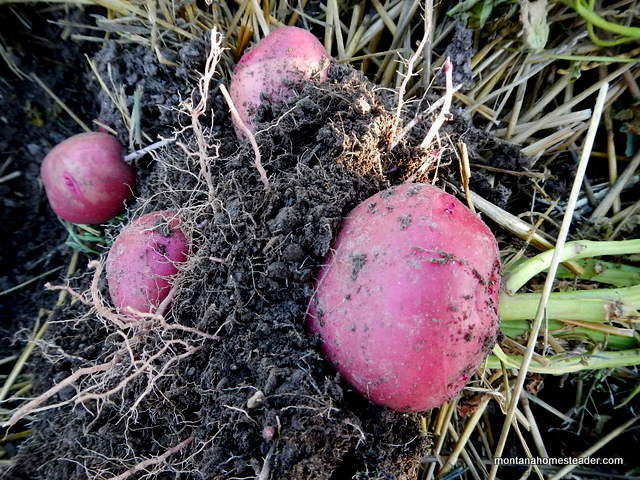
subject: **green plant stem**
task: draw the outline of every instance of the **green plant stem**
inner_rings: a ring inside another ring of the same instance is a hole
[[[581,341],[588,339],[595,344],[600,345],[606,345],[607,348],[615,350],[623,350],[638,347],[639,343],[636,338],[628,336],[621,336],[607,333],[587,327],[569,325],[559,320],[548,320],[545,325],[547,329],[555,338],[570,339]],[[508,337],[514,339],[518,339],[527,335],[531,327],[531,321],[527,320],[514,320],[501,323],[500,328],[501,332]]]
[[[585,21],[597,27],[610,32],[616,34],[633,39],[640,39],[640,28],[628,26],[620,25],[606,20],[600,16],[583,0],[575,0],[571,3],[577,13],[585,19]]]
[[[584,370],[588,370],[629,366],[640,364],[640,349],[630,349],[628,350],[599,352],[574,356],[560,355],[545,357],[549,361],[548,365],[542,365],[533,361],[529,366],[528,371],[534,373],[559,375],[576,372]],[[497,369],[501,369],[501,362],[508,368],[519,368],[522,361],[522,357],[518,355],[507,355],[497,344],[494,348],[493,354],[488,357],[485,363],[485,368]]]
[[[546,313],[548,319],[560,319],[590,322],[603,322],[615,319],[620,320],[640,320],[640,284],[633,287],[556,292],[552,293],[547,304]],[[540,297],[536,292],[512,295],[502,294],[500,301],[500,317],[502,321],[530,319],[534,317]]]
[[[564,262],[586,258],[607,255],[618,255],[640,253],[640,239],[633,240],[601,242],[593,241],[575,241],[567,243],[560,254],[560,262]],[[535,256],[518,265],[505,275],[505,280],[504,284],[505,290],[508,294],[513,294],[516,292],[533,277],[538,274],[549,268],[554,250],[552,249]]]
[[[640,268],[630,265],[615,263],[594,259],[583,259],[575,262],[583,269],[583,274],[577,276],[565,267],[560,265],[556,278],[567,279],[574,279],[587,280],[617,287],[628,287],[640,284]]]

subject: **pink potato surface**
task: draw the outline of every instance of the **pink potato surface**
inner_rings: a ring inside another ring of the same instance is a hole
[[[308,320],[311,331],[320,335],[324,352],[336,368],[353,387],[372,402],[400,411],[423,411],[440,405],[460,392],[495,343],[498,327],[498,298],[500,283],[499,252],[495,238],[487,226],[455,197],[427,184],[406,183],[376,194],[359,205],[346,217],[317,280],[316,291],[310,302]]]
[[[60,218],[74,223],[87,224],[101,223],[110,220],[123,211],[126,201],[132,197],[136,179],[135,170],[123,161],[123,147],[113,136],[99,132],[91,132],[72,136],[56,146],[46,155],[41,166],[41,176],[48,200],[53,210]]]
[[[127,225],[116,238],[108,254],[106,264],[106,273],[111,300],[119,312],[128,313],[128,306],[142,313],[152,312],[167,296],[172,286],[172,279],[178,271],[177,264],[184,262],[187,258],[189,248],[187,239],[179,227],[180,221],[172,211],[158,211],[144,215]]]
[[[323,46],[317,38],[306,30],[296,27],[280,27],[272,31],[253,48],[242,56],[235,68],[230,87],[230,95],[241,119],[251,131],[255,131],[254,111],[261,104],[263,96],[272,101],[284,100],[292,95],[291,84],[314,78],[324,82],[328,77],[329,56]],[[244,138],[244,134],[234,119],[235,130],[239,138]]]

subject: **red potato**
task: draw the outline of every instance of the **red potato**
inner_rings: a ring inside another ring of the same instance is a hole
[[[87,224],[94,224],[108,221],[123,211],[126,201],[132,197],[136,179],[135,170],[123,161],[123,148],[113,136],[98,132],[92,132],[75,135],[57,145],[46,155],[41,166],[41,176],[49,203],[54,211],[60,218],[74,223]]]
[[[251,50],[243,55],[236,66],[230,87],[230,95],[242,121],[253,132],[256,126],[253,113],[262,101],[263,96],[273,101],[286,100],[292,93],[290,85],[305,79],[315,78],[324,82],[328,77],[329,56],[323,46],[317,38],[306,30],[295,27],[281,27],[272,31]],[[240,139],[245,136],[234,118],[235,131]]]
[[[317,280],[316,291],[310,303],[308,320],[311,331],[320,335],[324,352],[336,368],[353,387],[373,402],[400,411],[421,411],[436,407],[458,394],[493,346],[498,331],[499,255],[496,240],[487,226],[456,198],[431,185],[407,183],[376,194],[357,206],[346,218]]]
[[[142,216],[125,227],[117,237],[108,254],[106,264],[106,273],[111,299],[118,311],[128,313],[128,307],[144,313],[152,312],[167,296],[171,288],[172,278],[178,271],[177,265],[187,259],[189,245],[187,239],[179,227],[180,221],[172,211],[157,211]]]

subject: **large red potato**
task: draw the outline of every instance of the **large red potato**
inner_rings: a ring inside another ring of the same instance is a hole
[[[261,104],[263,96],[271,101],[284,100],[292,94],[290,85],[305,79],[316,78],[321,81],[327,80],[329,56],[323,46],[317,38],[306,30],[295,27],[281,27],[272,31],[252,49],[243,55],[236,66],[230,87],[230,95],[241,119],[251,131],[255,131],[254,111]],[[234,125],[239,138],[245,137],[234,119]]]
[[[181,222],[172,211],[157,211],[142,216],[125,227],[117,237],[108,254],[106,264],[106,272],[110,295],[113,303],[119,311],[126,314],[129,306],[143,313],[151,312],[165,299],[171,289],[172,279],[178,271],[178,264],[186,260],[188,253],[188,241],[179,227]]]
[[[353,387],[373,402],[399,411],[421,411],[438,406],[460,392],[495,343],[498,327],[497,307],[500,282],[500,263],[496,240],[486,225],[456,198],[431,185],[407,183],[376,194],[357,206],[346,218],[318,278],[315,293],[309,305],[309,324],[311,331],[320,335],[324,352],[336,368]]]
[[[92,132],[75,135],[57,145],[46,155],[41,166],[41,176],[48,200],[55,213],[62,219],[78,224],[93,224],[105,222],[113,218],[123,211],[126,201],[132,197],[136,179],[134,169],[123,161],[123,148],[113,136],[98,132]]]

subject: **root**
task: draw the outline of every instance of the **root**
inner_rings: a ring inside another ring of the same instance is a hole
[[[160,306],[154,314],[137,312],[134,318],[120,316],[105,305],[99,291],[99,284],[104,265],[102,261],[91,261],[87,267],[94,269],[89,291],[80,294],[68,286],[48,286],[49,289],[65,291],[91,308],[83,317],[86,322],[93,314],[108,321],[105,327],[116,328],[116,333],[123,339],[111,354],[111,360],[104,363],[80,368],[42,394],[16,409],[10,419],[1,425],[11,427],[27,416],[34,413],[70,405],[81,405],[89,410],[91,402],[95,402],[97,412],[101,410],[101,405],[117,394],[134,385],[139,377],[147,376],[147,382],[141,394],[137,395],[127,410],[129,415],[137,416],[137,410],[142,402],[154,389],[162,377],[166,376],[175,365],[199,351],[203,345],[194,345],[189,342],[187,336],[193,336],[201,342],[219,339],[219,333],[227,323],[223,324],[213,336],[197,329],[179,324],[167,322],[163,315],[175,293],[174,287],[168,301]],[[42,406],[67,387],[74,387],[77,393],[72,398],[53,404]],[[174,352],[175,348],[185,349],[183,353]],[[186,338],[173,338],[180,335]],[[130,470],[130,474],[139,470]]]
[[[452,75],[453,71],[453,65],[448,57],[443,66],[443,70],[445,74],[445,94],[443,97],[443,104],[439,113],[431,125],[425,137],[420,144],[420,148],[429,149],[439,133],[440,129],[449,115],[454,92]],[[408,181],[414,181],[428,171],[432,164],[431,158],[427,158],[422,164],[414,173]]]
[[[189,156],[198,158],[201,174],[204,178],[208,189],[209,202],[211,203],[215,198],[215,189],[209,165],[212,159],[208,151],[213,148],[217,151],[218,145],[210,145],[207,140],[209,136],[203,129],[200,118],[207,113],[207,109],[209,97],[210,84],[214,76],[223,51],[222,46],[222,36],[215,27],[211,31],[211,42],[209,54],[206,59],[204,73],[199,77],[197,92],[199,100],[196,105],[194,100],[182,103],[182,107],[191,120],[191,129],[196,140],[197,146],[197,152],[190,151],[183,143],[177,143],[185,152]]]
[[[78,370],[60,382],[38,397],[26,403],[26,404],[15,410],[10,419],[2,424],[3,427],[11,427],[26,416],[38,411],[42,411],[69,403],[74,399],[62,403],[42,408],[37,408],[42,404],[62,390],[67,387],[73,386],[82,378],[86,376],[99,374],[108,370],[114,367],[118,359],[115,357],[110,361],[102,364],[89,367],[85,367]]]
[[[243,132],[247,137],[253,149],[255,157],[255,166],[259,173],[262,182],[267,189],[269,186],[268,178],[266,172],[261,163],[261,155],[254,135],[241,118],[225,86],[221,84],[220,89],[229,107],[231,114],[237,125],[239,125]]]
[[[402,109],[404,104],[404,97],[410,79],[415,75],[413,70],[416,62],[422,56],[422,52],[429,39],[431,28],[430,22],[427,21],[428,16],[425,11],[425,25],[423,37],[414,53],[412,54],[407,63],[407,71],[405,75],[398,91],[398,99],[394,122],[389,143],[390,145],[390,149],[393,150],[402,138],[397,135],[401,120]]]
[[[173,447],[170,448],[160,455],[156,457],[147,459],[135,465],[120,475],[111,478],[108,480],[126,480],[135,474],[146,470],[150,467],[158,465],[165,462],[167,458],[181,451],[182,450],[193,441],[193,437],[189,437]]]
[[[445,81],[446,89],[444,97],[444,102],[440,112],[432,124],[427,134],[419,146],[422,148],[428,148],[439,132],[439,130],[449,115],[453,94],[453,82],[452,78],[453,68],[452,63],[448,57],[443,65],[443,69],[445,74]]]
[[[122,379],[116,386],[107,391],[100,393],[83,393],[76,396],[74,403],[84,403],[93,400],[98,402],[101,401],[106,401],[108,398],[121,391],[136,378],[146,372],[152,370],[152,364],[170,349],[173,345],[180,344],[189,347],[186,343],[180,340],[176,340],[167,343],[166,345],[153,355],[143,361],[133,361],[131,366],[136,370],[131,374]]]
[[[111,322],[120,329],[123,330],[130,328],[134,322],[128,321],[119,316],[106,307],[104,305],[101,294],[100,295],[99,283],[104,267],[103,261],[90,261],[87,268],[95,269],[90,288],[90,294],[92,301],[92,305],[98,315],[99,316]]]
[[[77,292],[68,286],[60,285],[53,285],[47,281],[44,286],[47,290],[54,291],[61,291],[65,292],[85,305],[92,305],[90,301],[86,299],[84,295]]]

